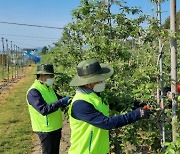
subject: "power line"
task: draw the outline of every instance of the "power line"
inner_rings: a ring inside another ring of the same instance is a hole
[[[45,40],[41,39],[37,39],[39,40],[35,39],[28,38],[26,39],[20,38],[16,39],[18,38],[14,39],[19,41],[23,40],[24,41],[33,41],[40,42],[38,41],[42,42],[40,41],[45,42],[57,42],[57,40],[51,40],[43,39]]]
[[[4,36],[8,36],[19,37],[23,37],[32,38],[36,38],[47,39],[51,40],[52,39],[56,40],[60,38],[53,38],[39,37],[30,36],[22,35],[18,35],[4,34],[0,34],[0,35]]]
[[[58,29],[63,29],[65,28],[58,27],[44,26],[38,25],[24,24],[20,23],[16,23],[8,22],[0,21],[0,23],[5,24],[11,24],[23,26],[27,26],[36,27],[45,28]]]
[[[20,44],[30,46],[35,47],[32,45],[26,44],[15,41],[11,41],[8,39],[3,37],[0,39],[4,39],[8,41],[8,42],[12,42],[16,44]]]
[[[36,48],[32,45],[26,44],[15,41],[11,41],[17,44],[26,45],[26,46],[30,46]]]
[[[36,41],[45,41],[48,42],[46,41],[52,42],[56,42],[59,40],[57,39],[47,39],[33,38],[15,38],[15,40],[20,40],[27,41],[25,40]],[[12,38],[10,37],[6,38],[9,40],[12,40]],[[4,37],[3,34],[2,37]],[[1,36],[1,35],[0,34],[0,36]]]

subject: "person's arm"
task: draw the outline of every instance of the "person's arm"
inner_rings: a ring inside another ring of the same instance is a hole
[[[64,103],[65,105],[68,100],[68,98],[67,97],[57,100],[59,101],[54,102],[51,104],[47,104],[44,99],[43,99],[41,94],[38,90],[34,89],[32,89],[28,92],[27,97],[29,104],[33,106],[37,111],[43,115],[46,115],[56,111],[60,108],[58,107],[63,107]]]
[[[56,97],[57,95],[58,100],[64,98],[61,96],[55,91]]]
[[[94,126],[104,129],[109,130],[113,128],[116,128],[121,127],[134,122],[140,119],[141,117],[139,109],[133,110],[133,111],[123,115],[114,116],[108,117],[103,115],[102,113],[95,109],[93,105],[85,101],[81,100],[78,100],[74,102],[72,108],[72,117],[74,117],[76,119],[84,121]]]

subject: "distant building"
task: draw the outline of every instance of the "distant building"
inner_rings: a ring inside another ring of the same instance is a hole
[[[23,51],[24,51],[24,55],[25,61],[31,61],[35,63],[39,63],[41,59],[41,56],[39,56],[40,50],[39,52],[39,48],[24,48]]]

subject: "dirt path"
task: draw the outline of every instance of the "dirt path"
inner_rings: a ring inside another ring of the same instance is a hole
[[[66,118],[63,122],[63,126],[62,133],[61,143],[60,148],[61,146],[60,153],[63,154],[67,154],[68,152],[68,150],[70,146],[70,131],[69,122]]]
[[[12,94],[16,91],[19,89],[17,89],[18,85],[22,84],[26,84],[27,80],[28,79],[30,74],[32,75],[32,72],[34,72],[36,68],[35,68],[36,66],[32,65],[34,66],[24,68],[24,69],[23,73],[22,71],[18,79],[15,79],[10,82],[4,87],[0,89],[0,105],[5,102],[6,98],[8,98],[8,96]],[[68,120],[65,119],[63,122],[62,139],[61,137],[60,153],[63,154],[67,154],[67,152],[69,148],[70,142],[69,144],[70,135],[70,131],[69,124]],[[32,139],[32,146],[33,144],[32,153],[30,154],[41,154],[41,146],[38,138],[36,134],[33,134]],[[1,85],[2,83],[2,82],[0,83]]]

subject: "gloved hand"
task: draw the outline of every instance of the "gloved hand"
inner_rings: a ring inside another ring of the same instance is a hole
[[[61,103],[61,107],[66,107],[71,103],[71,99],[68,97],[62,97],[64,98],[60,99]]]
[[[146,106],[142,107],[138,108],[138,109],[140,113],[140,117],[144,119],[148,119],[150,116],[151,112],[148,106]]]

